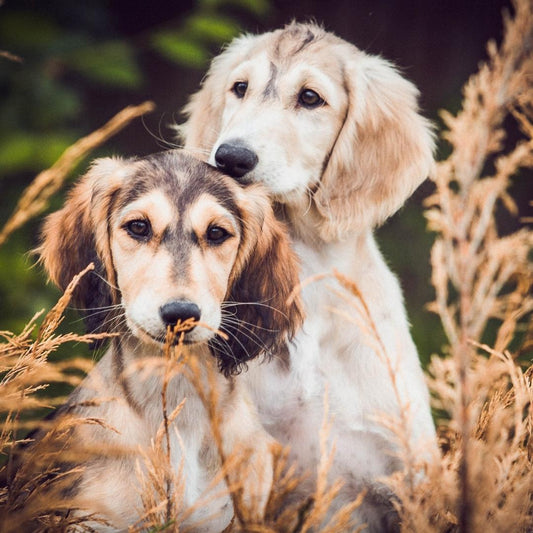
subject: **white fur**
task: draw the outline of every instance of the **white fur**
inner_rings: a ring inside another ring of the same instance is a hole
[[[182,128],[188,150],[208,153],[212,165],[219,145],[238,141],[257,154],[258,165],[241,180],[264,183],[270,191],[281,215],[290,225],[295,246],[302,263],[302,281],[322,273],[330,276],[303,286],[306,320],[290,349],[290,367],[252,362],[246,377],[266,429],[283,444],[288,446],[301,471],[315,474],[320,456],[319,435],[327,390],[331,425],[329,443],[337,447],[330,480],[341,478],[345,483],[334,509],[355,498],[363,487],[370,491],[354,517],[368,524],[371,532],[393,527],[388,493],[379,479],[402,467],[397,440],[378,418],[385,414],[407,422],[409,447],[416,457],[428,457],[436,450],[435,435],[424,377],[410,334],[399,283],[381,256],[371,230],[396,211],[432,169],[433,139],[429,123],[417,113],[417,89],[383,59],[368,55],[315,25],[292,24],[274,32],[237,39],[214,61],[202,87],[185,109],[190,118]],[[336,291],[347,293],[330,274],[336,269],[357,284],[371,317],[370,322],[360,301],[354,295],[343,298]],[[298,94],[304,87],[316,91],[327,104],[310,110],[298,104]],[[249,85],[243,98],[237,98],[232,90],[235,81],[246,81]],[[312,476],[307,491],[313,491]]]

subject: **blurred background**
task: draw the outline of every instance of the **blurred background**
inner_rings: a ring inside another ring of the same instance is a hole
[[[38,172],[50,166],[67,146],[101,126],[123,107],[149,99],[155,102],[157,111],[133,123],[92,155],[142,155],[170,147],[174,140],[170,125],[183,119],[179,111],[198,87],[211,58],[219,52],[222,45],[240,32],[263,32],[279,27],[292,20],[314,20],[369,53],[379,54],[396,63],[406,76],[420,88],[422,111],[441,128],[439,110],[459,111],[462,86],[484,58],[486,42],[492,37],[499,42],[502,34],[502,10],[509,2],[490,0],[451,2],[412,0],[342,0],[330,3],[319,0],[153,0],[146,2],[95,0],[84,2],[57,0],[0,0],[0,49],[17,57],[0,56],[0,228],[14,210],[18,197]],[[444,339],[438,318],[424,308],[432,299],[429,259],[432,236],[426,231],[422,202],[431,192],[431,183],[423,184],[403,209],[378,231],[378,239],[389,264],[401,280],[415,340],[424,363],[432,353],[441,353]],[[0,330],[19,331],[40,308],[50,309],[60,294],[49,284],[29,251],[36,246],[42,217],[18,230],[0,249]],[[82,325],[74,313],[68,316],[64,328],[82,331]],[[519,185],[516,194],[523,205],[527,203],[526,189]],[[49,210],[61,207],[64,191],[55,197]],[[86,169],[87,159],[71,177],[71,182]],[[446,146],[440,145],[438,158],[446,157]],[[517,221],[504,221],[510,228]]]

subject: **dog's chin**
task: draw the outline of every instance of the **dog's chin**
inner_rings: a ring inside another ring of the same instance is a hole
[[[266,189],[271,197],[271,199],[280,204],[297,204],[307,197],[307,192],[312,188],[307,180],[307,175],[304,180],[293,183],[289,183],[287,177],[291,175],[290,171],[285,172],[280,170],[274,171],[270,174],[255,170],[246,174],[242,177],[238,179],[239,183],[246,185],[256,183],[263,185]]]
[[[291,203],[305,196],[305,193],[308,187],[307,182],[308,177],[307,174],[298,172],[301,180],[294,184],[288,183],[287,177],[295,174],[289,169],[274,168],[266,169],[259,167],[241,176],[236,177],[226,172],[222,169],[218,169],[245,187],[254,184],[259,184],[263,185],[270,195],[273,200],[279,203]],[[217,168],[214,157],[214,150],[207,162],[212,166]]]

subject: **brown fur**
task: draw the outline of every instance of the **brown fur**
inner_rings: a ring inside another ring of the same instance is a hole
[[[251,187],[244,194],[232,180],[225,178],[225,186],[238,195],[243,236],[230,278],[231,283],[225,298],[229,309],[239,326],[223,324],[222,330],[229,338],[212,347],[219,358],[221,368],[226,374],[238,372],[246,361],[263,353],[277,352],[286,339],[292,337],[302,318],[301,310],[297,301],[288,302],[287,297],[298,282],[296,271],[290,266],[297,264],[282,223],[275,219],[267,198],[258,186]],[[123,202],[135,187],[133,177],[141,172],[150,172],[146,162],[134,160],[103,159],[96,162],[88,173],[70,193],[64,208],[48,217],[43,228],[43,244],[39,251],[45,267],[54,283],[64,289],[73,277],[91,262],[95,262],[95,272],[82,281],[74,296],[74,303],[84,311],[120,303],[120,297],[110,245],[110,227],[116,203]],[[107,313],[88,313],[87,326],[91,332],[102,332],[110,330],[104,325],[113,323]],[[166,154],[168,167],[174,157],[176,165],[192,165],[192,161],[182,154],[178,156]],[[201,165],[201,171],[207,174],[215,172],[206,165]]]
[[[183,482],[182,509],[191,508],[204,499],[183,523],[196,531],[217,532],[227,527],[238,505],[251,505],[251,512],[263,512],[272,482],[271,438],[262,427],[241,377],[226,379],[255,357],[279,351],[292,337],[302,321],[300,302],[286,299],[298,279],[298,263],[291,249],[284,225],[275,219],[270,203],[261,186],[242,187],[208,166],[176,150],[136,160],[99,159],[70,193],[63,208],[46,219],[40,255],[51,279],[63,289],[73,276],[91,261],[97,266],[75,294],[75,304],[87,313],[90,328],[117,333],[97,367],[70,397],[65,408],[72,415],[100,421],[102,425],[80,425],[73,434],[68,447],[86,446],[93,459],[85,464],[72,495],[74,505],[114,524],[112,530],[123,530],[142,517],[140,457],[154,462],[168,438],[168,459],[170,471],[163,480],[169,491],[179,494]],[[176,302],[186,300],[199,306],[200,320],[184,330],[178,357],[163,373],[161,367],[169,332],[162,310],[169,301]],[[242,471],[226,473],[230,484],[239,483],[239,496],[230,498],[223,486],[222,459],[238,452],[244,461]],[[150,232],[140,237],[131,233],[130,221],[149,223]],[[208,240],[211,227],[228,230],[224,241]],[[166,413],[182,409],[175,420],[163,419],[162,398],[166,397]],[[222,373],[209,374],[213,355]],[[197,361],[186,371],[183,361]],[[106,456],[105,449],[113,450],[113,456]],[[165,439],[160,435],[169,423]]]

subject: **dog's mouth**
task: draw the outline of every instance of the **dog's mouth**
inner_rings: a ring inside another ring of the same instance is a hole
[[[154,336],[148,333],[153,340],[162,346],[167,346],[192,345],[201,343],[201,341],[196,340],[193,338],[191,338],[191,333],[187,332],[179,332],[175,333],[167,330],[166,334],[162,335]]]
[[[151,338],[163,346],[168,345],[172,346],[187,345],[191,345],[196,344],[199,342],[192,339],[189,339],[186,335],[182,334],[174,335],[168,335],[168,334],[164,336],[154,337]]]
[[[189,321],[177,324],[173,327],[168,325],[165,332],[155,333],[149,331],[137,323],[133,323],[133,334],[143,340],[143,339],[155,344],[162,348],[169,346],[173,347],[182,345],[187,346],[191,346],[208,342],[210,338],[203,335],[198,335],[195,329],[198,325],[199,329],[203,324],[199,322]]]

